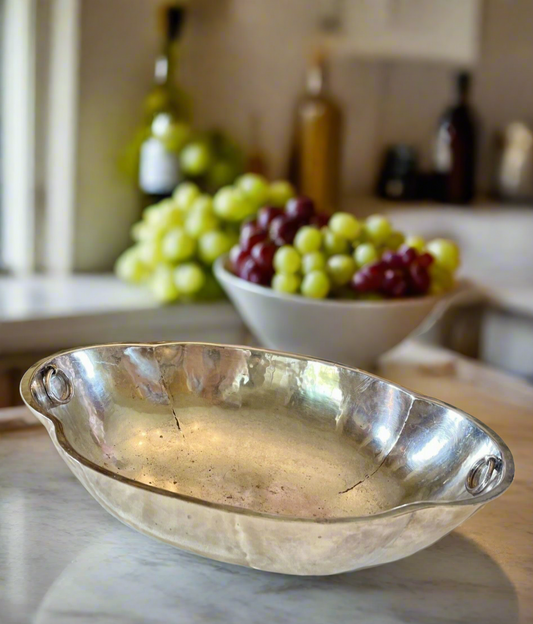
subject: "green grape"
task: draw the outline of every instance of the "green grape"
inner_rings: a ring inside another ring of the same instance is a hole
[[[353,257],[359,268],[375,262],[380,258],[375,246],[371,243],[363,243],[358,245],[354,252]]]
[[[268,203],[273,206],[280,207],[284,207],[289,200],[296,196],[296,192],[293,186],[288,181],[275,181],[270,184]]]
[[[222,231],[212,231],[204,234],[199,240],[199,255],[201,260],[208,265],[212,264],[216,259],[230,250],[233,244],[232,238]]]
[[[353,241],[352,240],[352,245],[354,249],[359,245],[369,242],[370,242],[368,237],[365,231],[363,226],[357,238]]]
[[[138,251],[140,259],[145,266],[152,268],[164,260],[161,241],[159,238],[145,241],[139,244]]]
[[[273,265],[276,272],[288,274],[297,273],[301,267],[301,259],[300,255],[292,245],[284,245],[277,250],[274,256]]]
[[[356,261],[349,255],[334,255],[329,258],[327,262],[327,272],[334,286],[343,286],[349,283],[357,269]]]
[[[405,236],[401,232],[397,231],[392,231],[385,243],[385,248],[391,250],[396,251],[404,244],[405,240]]]
[[[299,276],[294,274],[280,273],[276,273],[272,280],[272,289],[276,291],[281,293],[292,294],[297,292],[300,286],[301,280]]]
[[[168,230],[183,225],[184,220],[183,217],[183,213],[179,210],[174,202],[170,202],[161,209],[158,222],[155,225],[155,229],[161,231]]]
[[[211,196],[207,194],[202,194],[194,200],[189,210],[190,214],[194,214],[210,215],[208,216],[214,215],[213,200]]]
[[[385,243],[393,231],[390,223],[388,219],[381,215],[373,215],[367,218],[364,226],[366,234],[373,243],[377,245],[381,245]]]
[[[323,234],[324,238],[324,248],[327,254],[330,255],[344,254],[348,253],[349,249],[349,244],[346,238],[338,236],[327,227],[322,229]]]
[[[147,223],[141,221],[136,223],[131,227],[130,234],[132,239],[136,242],[140,242],[146,240],[150,238],[149,231],[150,233],[150,228]]]
[[[132,247],[122,253],[115,263],[115,273],[121,280],[132,283],[140,283],[146,280],[149,276],[149,270],[145,265],[140,257],[138,247]]]
[[[251,173],[247,173],[238,178],[235,184],[237,188],[241,190],[248,199],[258,208],[262,207],[268,202],[269,194],[269,185],[266,179],[260,175]]]
[[[167,150],[171,152],[178,153],[182,150],[191,137],[192,131],[189,125],[182,122],[174,122],[166,125],[167,126],[158,133],[157,133],[155,128],[153,131]]]
[[[310,226],[305,226],[300,228],[296,235],[294,242],[294,245],[301,254],[305,254],[315,252],[320,250],[322,243],[322,234],[318,229]]]
[[[152,226],[158,224],[161,219],[163,213],[163,209],[166,204],[166,200],[150,206],[149,206],[143,210],[142,217],[143,221],[147,224]]]
[[[429,268],[430,278],[431,276],[430,294],[435,295],[439,295],[453,288],[454,280],[452,272],[435,263],[433,263]]]
[[[194,202],[201,194],[197,185],[191,182],[185,182],[177,186],[173,194],[173,200],[180,211],[186,212],[190,209]]]
[[[213,156],[209,145],[203,142],[194,142],[187,145],[180,153],[180,165],[182,173],[187,176],[195,177],[200,176],[206,173],[211,164]]]
[[[195,254],[196,246],[195,240],[189,236],[183,228],[178,227],[171,230],[164,236],[162,243],[162,250],[164,258],[169,261],[176,262],[181,262],[189,259]]]
[[[306,297],[321,299],[327,297],[330,289],[330,282],[327,274],[323,271],[316,270],[309,273],[304,277],[301,286],[301,293]]]
[[[214,192],[225,186],[230,185],[235,181],[240,171],[240,167],[235,163],[227,159],[224,159],[214,162],[207,173],[207,186]]]
[[[157,301],[161,303],[170,303],[178,299],[180,294],[178,289],[175,284],[172,265],[159,264],[150,281],[150,288]]]
[[[427,244],[427,251],[434,257],[436,265],[437,265],[453,273],[460,266],[460,252],[458,246],[452,241],[444,239],[435,239]]]
[[[358,220],[352,214],[339,212],[333,215],[328,222],[328,226],[331,231],[338,236],[350,241],[356,240],[362,231],[362,227]]]
[[[196,239],[200,237],[204,234],[210,231],[216,230],[220,227],[220,222],[214,214],[203,213],[199,211],[195,211],[191,210],[190,214],[187,217],[185,223],[185,230],[188,235]]]
[[[426,243],[424,239],[420,236],[411,235],[406,238],[405,242],[405,246],[416,249],[419,253],[423,253],[426,247]]]
[[[215,214],[220,218],[228,221],[239,222],[256,213],[256,208],[244,194],[243,192],[238,189],[229,186],[221,189],[216,193],[213,201]]]
[[[326,257],[324,253],[320,251],[316,251],[303,255],[302,260],[302,271],[305,275],[313,271],[320,270],[324,270],[326,266]]]
[[[178,266],[174,271],[174,281],[177,288],[181,294],[188,295],[192,295],[198,293],[203,287],[206,280],[206,276],[204,271],[196,262],[190,262]]]

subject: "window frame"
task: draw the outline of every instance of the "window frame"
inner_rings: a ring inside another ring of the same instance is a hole
[[[8,270],[19,273],[30,273],[35,267],[35,125],[35,68],[36,0],[3,0],[2,46],[2,138],[2,166],[0,245],[3,266]]]
[[[81,0],[4,0],[2,84],[1,95],[3,129],[1,151],[3,157],[1,165],[2,187],[0,218],[0,258],[4,269],[16,274],[26,274],[41,270],[58,273],[73,272],[77,158],[77,142]],[[45,53],[45,62],[36,55]],[[37,110],[38,105],[46,111]]]

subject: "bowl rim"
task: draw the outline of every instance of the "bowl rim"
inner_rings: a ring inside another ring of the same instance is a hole
[[[344,524],[356,522],[364,522],[403,515],[416,511],[435,507],[444,508],[481,506],[503,494],[509,487],[514,479],[515,467],[513,456],[510,450],[502,439],[486,425],[473,416],[445,402],[414,391],[369,372],[328,360],[274,350],[247,346],[191,341],[166,341],[149,343],[138,342],[108,343],[62,350],[39,361],[27,370],[20,383],[20,393],[26,406],[36,415],[40,416],[51,423],[56,440],[62,451],[71,459],[85,467],[121,483],[153,493],[224,512],[246,516],[286,522],[296,522],[316,524]],[[326,518],[312,518],[274,514],[228,504],[216,503],[156,487],[121,475],[93,462],[72,447],[66,436],[60,419],[40,406],[35,399],[31,390],[31,384],[38,371],[52,363],[56,358],[77,352],[114,347],[130,348],[135,347],[156,349],[164,346],[194,346],[259,352],[265,354],[272,354],[299,360],[316,362],[354,372],[362,373],[370,378],[385,382],[390,386],[409,395],[413,401],[418,400],[428,401],[435,405],[451,409],[457,414],[473,423],[494,441],[501,453],[503,461],[503,473],[497,484],[487,492],[473,495],[471,499],[440,501],[415,501],[396,506],[368,516],[349,516]]]
[[[249,282],[237,276],[228,269],[229,253],[217,258],[213,266],[215,275],[219,281],[252,293],[275,299],[289,301],[299,305],[308,305],[321,306],[325,308],[352,308],[356,307],[369,308],[400,308],[413,307],[419,305],[431,305],[456,295],[459,290],[468,285],[465,281],[460,280],[453,289],[438,295],[427,295],[416,297],[407,297],[395,299],[369,300],[316,299],[308,298],[298,294],[279,293],[271,288]]]

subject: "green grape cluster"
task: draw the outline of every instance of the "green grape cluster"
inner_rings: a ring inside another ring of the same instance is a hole
[[[176,122],[167,127],[163,136],[159,137],[168,150],[179,154],[180,172],[185,180],[193,181],[201,188],[212,193],[225,186],[232,184],[242,174],[244,167],[244,155],[240,147],[224,133],[217,131],[201,133],[195,132],[184,123]]]
[[[213,299],[222,297],[222,292],[212,273],[212,266],[216,259],[230,250],[238,240],[239,226],[244,220],[254,216],[265,203],[284,201],[295,191],[285,182],[269,182],[261,176],[254,174],[244,174],[237,179],[234,185],[221,188],[214,196],[201,192],[199,186],[192,182],[184,182],[175,189],[173,196],[145,209],[141,220],[132,227],[131,234],[134,244],[116,260],[115,271],[119,278],[129,283],[146,285],[159,303],[170,303],[178,300]]]

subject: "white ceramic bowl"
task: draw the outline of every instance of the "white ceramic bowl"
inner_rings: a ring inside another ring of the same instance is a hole
[[[256,285],[239,278],[230,271],[228,257],[221,257],[216,263],[214,269],[216,276],[248,327],[264,347],[326,359],[363,369],[372,369],[380,356],[397,345],[419,327],[435,308],[446,300],[447,296],[428,296],[395,300],[371,301],[314,300],[298,295],[287,295],[278,293],[269,288]]]

